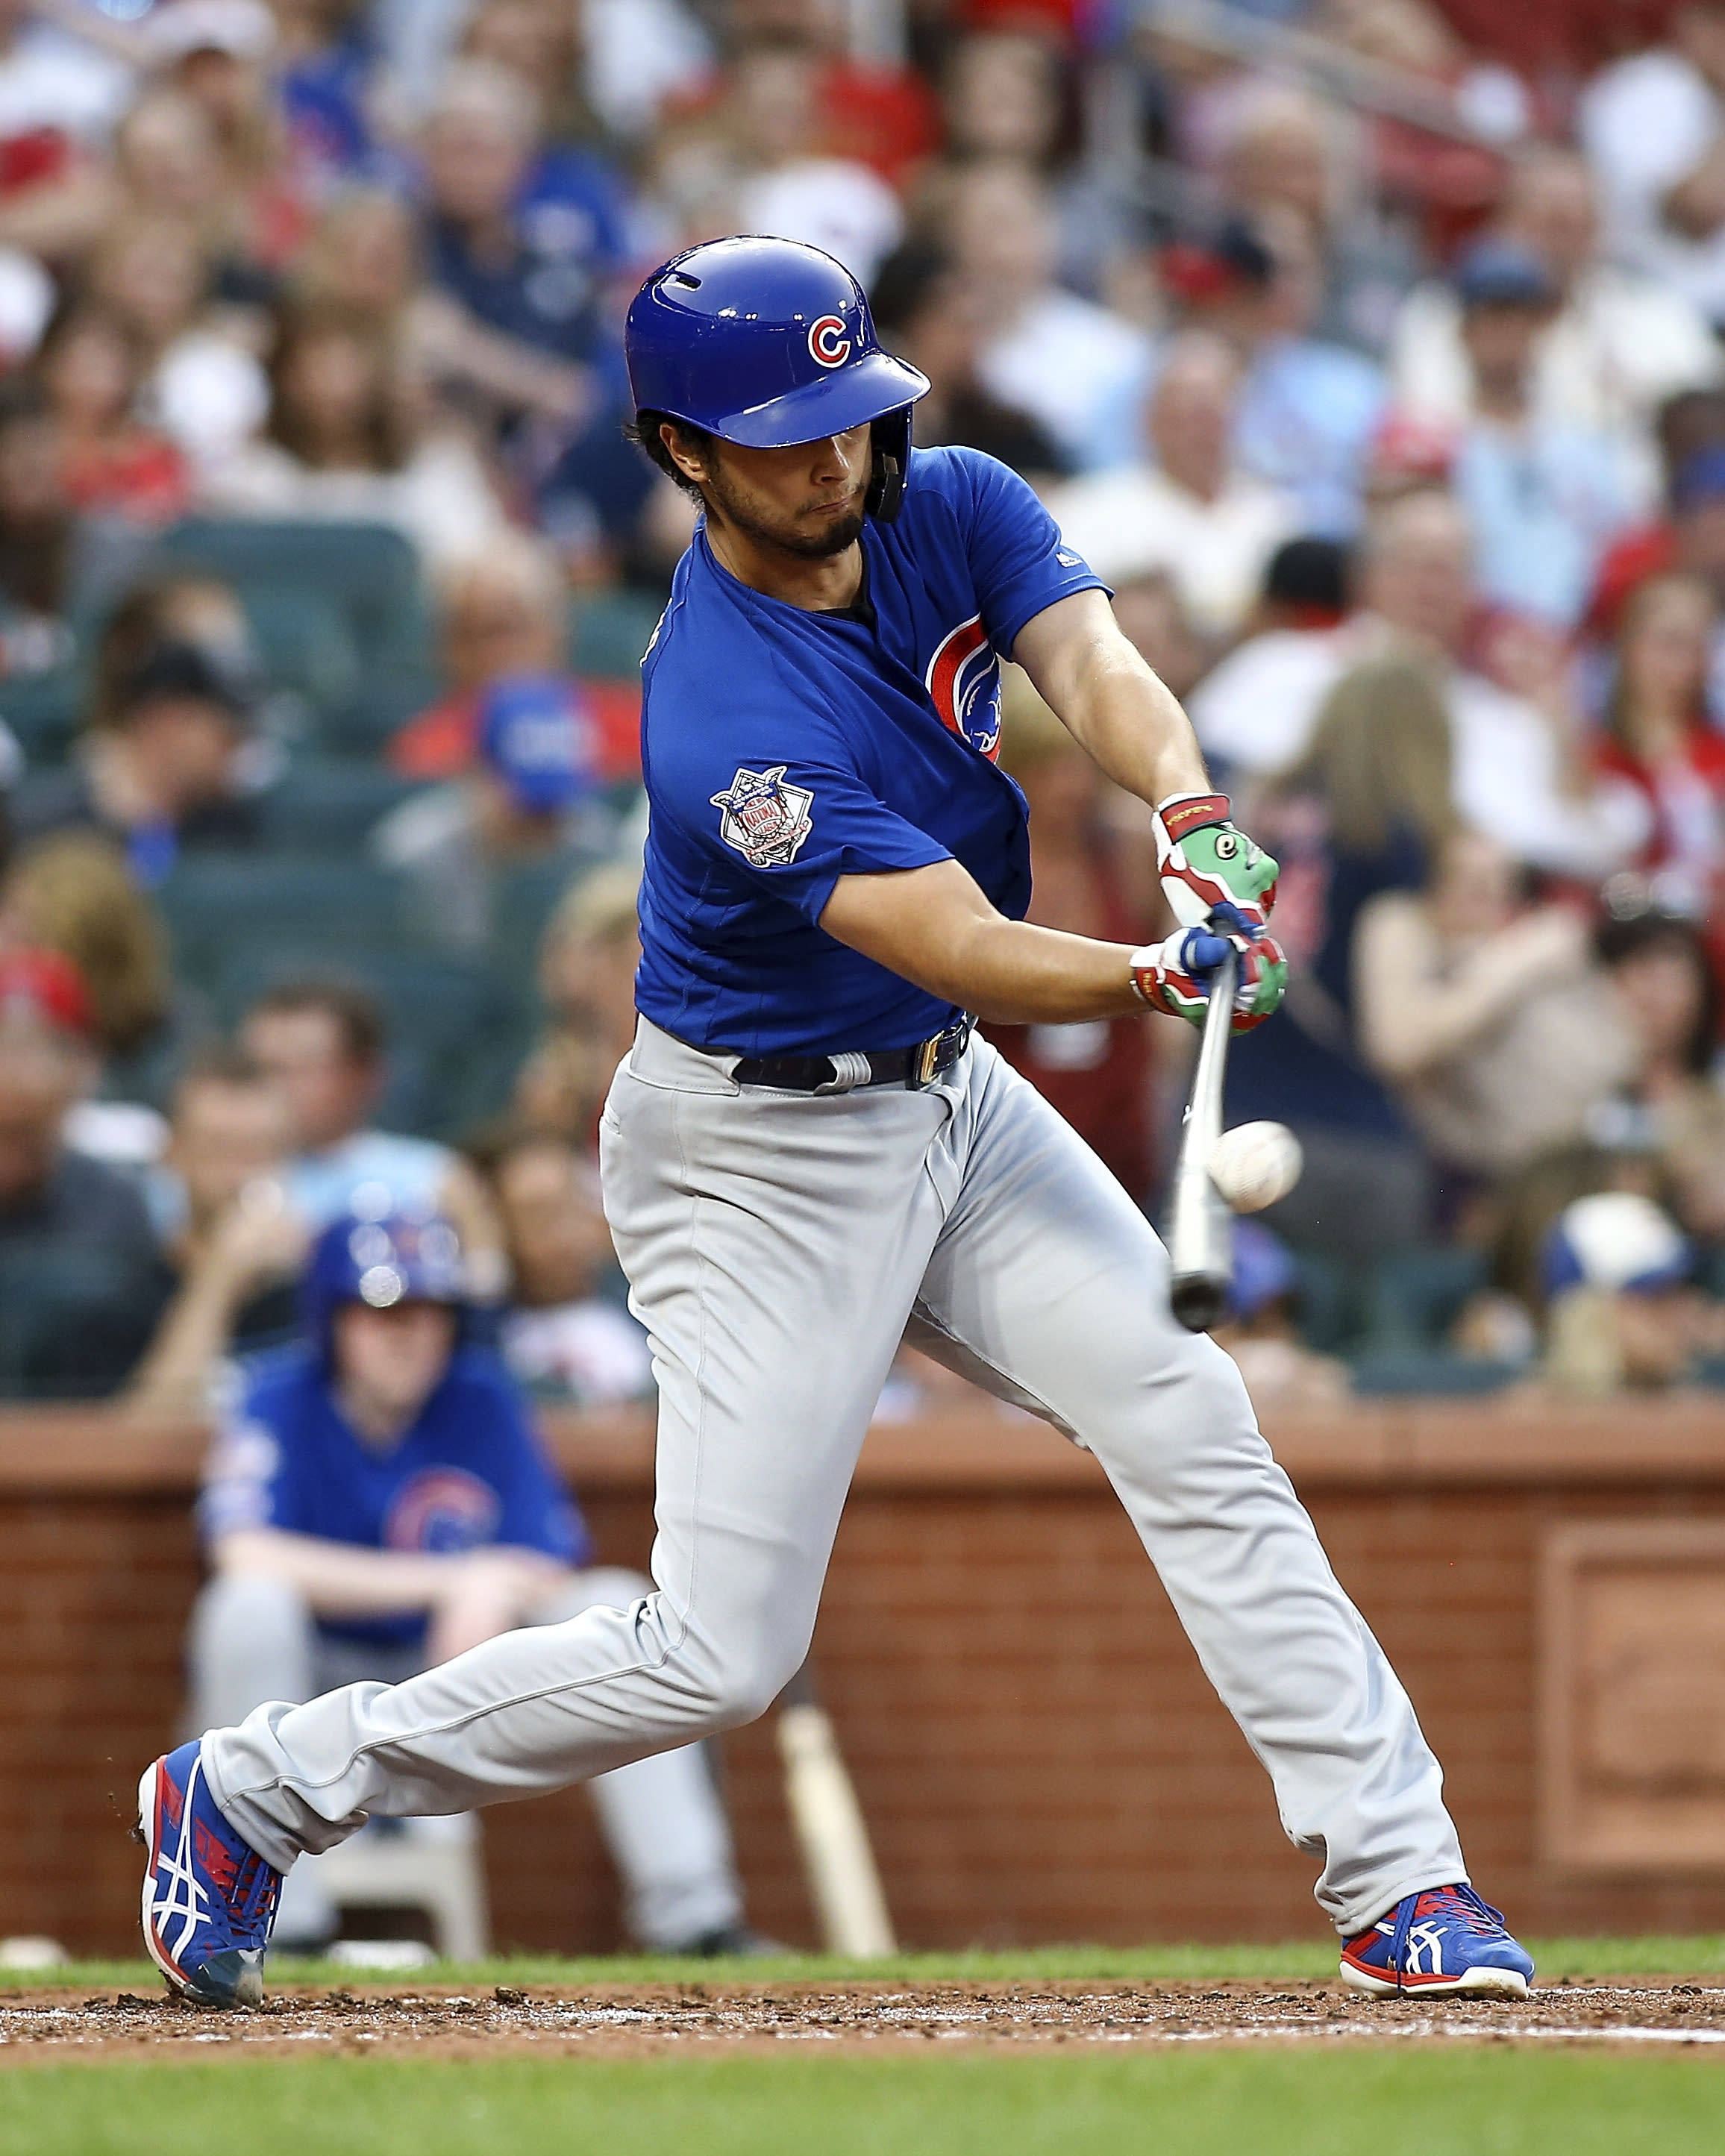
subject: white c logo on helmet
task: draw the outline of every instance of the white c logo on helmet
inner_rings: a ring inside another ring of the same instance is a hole
[[[811,356],[820,367],[831,369],[842,366],[850,356],[852,344],[842,316],[829,314],[818,318],[809,327],[807,341]]]

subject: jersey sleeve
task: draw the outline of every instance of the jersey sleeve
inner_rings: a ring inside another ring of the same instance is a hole
[[[678,823],[713,862],[790,905],[811,925],[817,924],[840,876],[919,868],[951,858],[947,849],[886,806],[858,773],[834,761],[774,756],[770,725],[757,728],[761,752],[741,759],[711,748],[676,757],[671,773],[655,772],[674,789]],[[786,726],[787,736],[806,734],[806,728]]]
[[[537,1551],[572,1567],[591,1561],[591,1537],[573,1498],[557,1473],[532,1424],[524,1399],[500,1371],[494,1391],[495,1456],[487,1462],[487,1476],[502,1502],[495,1539],[498,1543]]]
[[[1057,525],[1027,482],[998,460],[977,452],[966,452],[961,460],[969,499],[968,559],[984,626],[995,650],[1009,656],[1017,635],[1030,619],[1058,600],[1081,591],[1109,589],[1078,552],[1065,544]]]
[[[208,1548],[235,1532],[274,1527],[291,1531],[295,1527],[286,1456],[280,1442],[249,1396],[241,1396],[223,1413],[205,1464],[196,1516],[200,1537]]]

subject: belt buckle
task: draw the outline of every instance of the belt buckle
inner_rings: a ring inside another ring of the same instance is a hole
[[[967,1017],[915,1046],[911,1052],[911,1069],[906,1081],[908,1090],[927,1090],[942,1073],[954,1065],[967,1048],[973,1022]]]

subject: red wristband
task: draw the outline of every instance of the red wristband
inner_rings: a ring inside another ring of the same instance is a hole
[[[1218,794],[1173,797],[1156,809],[1171,845],[1178,845],[1186,835],[1199,829],[1226,824],[1230,819],[1231,808],[1229,796]]]

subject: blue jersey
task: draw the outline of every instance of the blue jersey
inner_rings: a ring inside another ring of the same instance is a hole
[[[642,947],[636,1000],[646,1018],[687,1044],[753,1055],[896,1050],[939,1032],[957,1014],[947,1005],[825,934],[817,924],[839,876],[960,861],[1000,912],[1022,918],[1030,889],[1024,797],[994,762],[999,739],[999,663],[1025,624],[1060,598],[1101,586],[1022,480],[986,454],[947,448],[914,451],[900,516],[864,525],[862,600],[845,613],[814,613],[752,590],[721,567],[701,529],[677,569],[668,608],[644,662],[643,764],[651,814],[641,898]]]
[[[221,1431],[207,1469],[199,1508],[199,1527],[207,1542],[243,1529],[272,1528],[371,1549],[453,1553],[495,1543],[527,1548],[572,1565],[587,1560],[589,1544],[579,1514],[536,1440],[520,1391],[493,1356],[472,1348],[459,1348],[415,1423],[387,1450],[365,1443],[343,1419],[316,1351],[300,1346],[259,1358],[246,1368],[241,1403]],[[345,1639],[408,1643],[424,1634],[424,1614],[324,1622],[324,1629]]]

